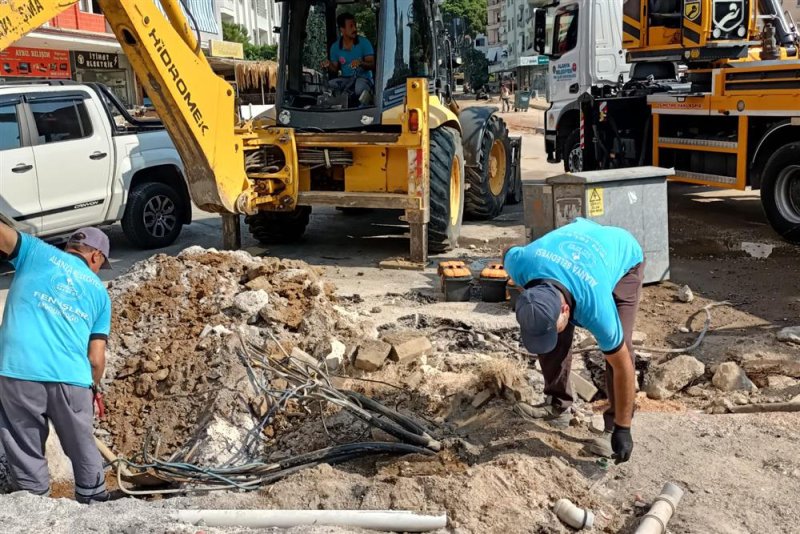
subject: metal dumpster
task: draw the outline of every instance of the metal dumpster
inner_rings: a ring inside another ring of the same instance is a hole
[[[515,94],[515,98],[514,105],[515,111],[527,111],[529,107],[531,95],[531,91],[517,91]]]
[[[577,217],[583,217],[604,225],[621,227],[632,233],[643,248],[646,259],[644,282],[650,283],[669,279],[669,244],[666,178],[674,174],[673,170],[655,167],[636,167],[631,168],[558,175],[541,182],[525,182],[523,186],[524,216],[528,238],[532,241],[552,230],[569,223]]]

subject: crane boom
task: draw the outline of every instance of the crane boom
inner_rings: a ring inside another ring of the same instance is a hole
[[[235,131],[234,89],[212,70],[200,48],[196,38],[180,8],[179,0],[161,0],[166,18],[153,0],[97,0],[137,77],[143,82],[156,110],[183,160],[190,194],[195,204],[203,210],[214,212],[246,213],[252,211],[254,199],[250,183],[245,172],[243,140]],[[0,50],[4,49],[27,33],[40,26],[77,2],[73,0],[0,0]]]

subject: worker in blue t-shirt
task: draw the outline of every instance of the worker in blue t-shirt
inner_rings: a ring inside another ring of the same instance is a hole
[[[643,280],[644,260],[642,248],[630,233],[620,228],[604,226],[578,217],[574,222],[550,232],[527,246],[510,248],[504,255],[504,266],[515,283],[524,289],[516,304],[516,316],[521,328],[522,341],[527,350],[537,355],[545,382],[544,394],[548,397],[544,405],[534,406],[520,404],[519,408],[523,413],[559,424],[568,423],[573,396],[570,381],[572,355],[571,348],[575,326],[580,326],[592,332],[606,360],[606,387],[610,406],[604,414],[605,434],[593,442],[591,450],[597,454],[616,457],[617,463],[629,460],[633,446],[630,430],[635,396],[635,378],[632,336]]]
[[[373,86],[373,79],[372,72],[375,68],[374,48],[367,38],[359,35],[355,18],[351,13],[344,12],[337,17],[337,23],[340,33],[340,37],[330,48],[329,58],[322,62],[322,67],[327,69],[332,76],[339,76],[328,81],[331,88],[341,91],[350,88],[356,96],[360,97],[365,91],[370,92]]]
[[[0,222],[0,251],[16,270],[8,293],[0,331],[0,443],[6,455],[14,488],[45,496],[50,492],[50,481],[44,446],[51,423],[72,465],[75,483],[75,497],[78,502],[89,503],[108,500],[102,460],[93,436],[94,407],[103,415],[102,397],[96,392],[105,369],[105,350],[111,323],[111,302],[104,284],[97,275],[100,269],[109,267],[109,239],[100,229],[83,228],[73,233],[62,251],[32,236],[20,232]]]

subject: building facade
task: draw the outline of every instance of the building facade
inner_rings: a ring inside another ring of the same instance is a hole
[[[274,0],[217,0],[222,22],[238,24],[245,28],[253,44],[260,45],[275,45],[278,41],[278,34],[274,33],[274,28],[280,25],[281,12],[279,3]]]
[[[44,25],[24,36],[11,47],[0,52],[0,79],[69,79],[81,82],[98,82],[109,86],[121,101],[128,106],[142,104],[144,93],[130,65],[96,1],[81,0]],[[214,0],[185,0],[199,31],[202,48],[207,49],[210,39],[222,39],[219,11]]]
[[[538,56],[533,48],[533,21],[535,10],[534,2],[530,0],[499,0],[501,4],[501,9],[499,34],[502,45],[502,59],[490,65],[490,73],[497,75],[498,81],[511,84],[514,90],[526,88],[543,92],[545,88],[547,62],[546,58]]]

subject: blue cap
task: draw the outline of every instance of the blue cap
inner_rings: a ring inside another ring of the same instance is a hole
[[[556,287],[548,283],[542,283],[525,290],[519,297],[516,306],[516,316],[521,328],[521,336],[523,344],[528,351],[534,354],[546,354],[555,349],[558,337],[557,326],[557,321],[561,312],[562,302],[560,292]]]

